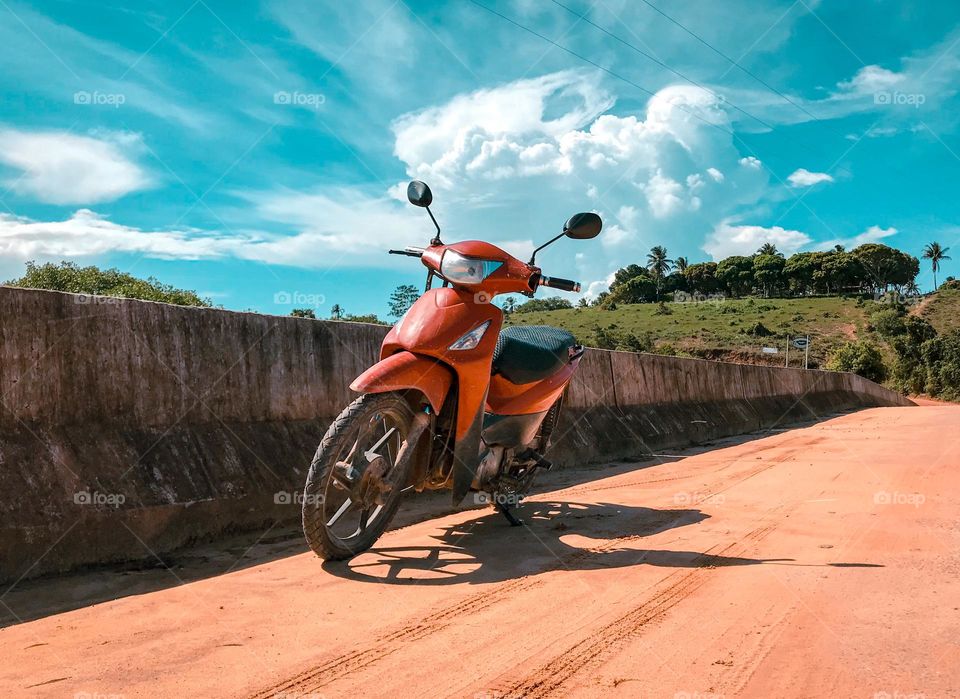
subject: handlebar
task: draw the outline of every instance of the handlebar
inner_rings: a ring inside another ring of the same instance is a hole
[[[534,274],[531,280],[531,290],[535,290],[537,286],[543,286],[569,292],[580,292],[581,288],[580,282],[561,278],[540,275],[538,268],[533,268]],[[412,246],[408,246],[401,250],[390,249],[388,252],[390,254],[421,258],[425,252],[424,248]]]
[[[421,258],[425,249],[417,247],[409,246],[402,250],[388,250],[389,254],[403,255],[407,256]]]
[[[541,276],[539,279],[539,285],[570,292],[580,292],[581,288],[580,282],[555,277]]]

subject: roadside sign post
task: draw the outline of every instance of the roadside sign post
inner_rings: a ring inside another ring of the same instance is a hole
[[[804,369],[808,369],[809,363],[809,353],[810,339],[809,335],[801,337],[793,338],[793,344],[795,348],[804,350]]]
[[[785,367],[789,368],[789,352],[790,340],[790,336],[788,335],[787,337],[785,357]]]

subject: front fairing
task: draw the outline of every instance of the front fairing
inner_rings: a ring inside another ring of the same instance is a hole
[[[381,360],[403,350],[438,359],[452,368],[457,378],[457,408],[455,438],[453,482],[453,496],[455,504],[464,497],[474,479],[479,451],[481,429],[491,371],[492,359],[502,323],[503,315],[499,308],[489,303],[485,295],[451,287],[428,290],[388,334],[384,340],[381,351]],[[469,350],[449,350],[451,346],[465,334],[485,323],[490,323],[476,347]]]
[[[503,316],[499,308],[487,302],[483,294],[447,287],[434,289],[423,294],[384,339],[381,351],[381,359],[401,349],[434,357],[452,365],[472,364],[486,362],[487,375],[484,382],[489,379],[489,367],[501,325]],[[450,346],[467,333],[489,320],[489,325],[482,339],[474,350],[449,350]]]

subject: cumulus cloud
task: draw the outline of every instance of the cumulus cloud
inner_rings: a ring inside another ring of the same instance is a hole
[[[716,261],[734,255],[751,255],[765,243],[774,243],[778,250],[786,255],[791,254],[810,244],[812,240],[809,236],[801,231],[786,229],[779,226],[767,227],[756,225],[736,225],[728,220],[723,220],[709,236],[702,249]]]
[[[240,241],[211,235],[201,235],[193,229],[147,231],[115,223],[88,209],[81,209],[63,221],[42,222],[0,213],[0,255],[23,259],[50,257],[83,257],[115,252],[136,252],[159,258],[198,259],[220,256]]]
[[[636,259],[652,245],[668,241],[675,254],[698,247],[720,221],[730,220],[745,206],[754,206],[767,195],[768,173],[757,157],[740,154],[730,134],[722,100],[707,89],[671,85],[650,98],[644,113],[610,114],[615,101],[595,72],[565,71],[456,96],[446,103],[399,117],[394,123],[395,151],[411,176],[427,180],[436,192],[433,207],[448,240],[482,238],[523,254],[559,231],[563,221],[577,211],[595,211],[605,218],[605,230],[598,242],[560,241],[537,257],[550,273],[601,281],[626,261]],[[302,267],[393,264],[386,248],[426,242],[434,231],[422,211],[407,205],[400,185],[384,190],[357,187],[300,191],[285,189],[233,192],[247,204],[249,231],[141,230],[82,209],[65,221],[43,222],[7,217],[0,220],[0,250],[21,256],[85,256],[111,250],[194,259],[227,256]],[[74,137],[76,143],[116,157],[101,159],[119,166],[101,171],[96,183],[83,182],[85,200],[125,190],[124,186],[97,192],[119,172],[128,174],[126,190],[139,184],[127,153],[136,149],[136,140],[125,143],[103,137]],[[775,240],[786,250],[793,239]]]
[[[0,163],[20,172],[6,179],[6,185],[16,192],[52,204],[91,204],[113,200],[131,192],[150,187],[151,180],[147,172],[133,160],[141,147],[141,140],[138,134],[107,132],[87,136],[75,135],[64,131],[32,132],[4,128],[0,133]]]
[[[809,187],[824,182],[833,182],[834,178],[827,173],[813,172],[807,170],[803,168],[799,168],[791,174],[787,178],[792,187]]]
[[[816,247],[822,250],[832,249],[835,245],[840,245],[848,249],[851,249],[863,244],[872,243],[879,243],[895,234],[899,231],[894,227],[882,228],[874,224],[858,235],[848,238],[840,238],[819,243]]]

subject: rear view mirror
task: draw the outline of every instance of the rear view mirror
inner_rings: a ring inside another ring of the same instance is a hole
[[[429,207],[432,202],[432,193],[428,185],[421,181],[411,181],[408,186],[407,192],[407,196],[410,203],[419,207]]]
[[[602,226],[602,220],[600,216],[595,213],[589,212],[574,214],[564,225],[564,234],[571,239],[591,239],[597,236],[601,232]]]

